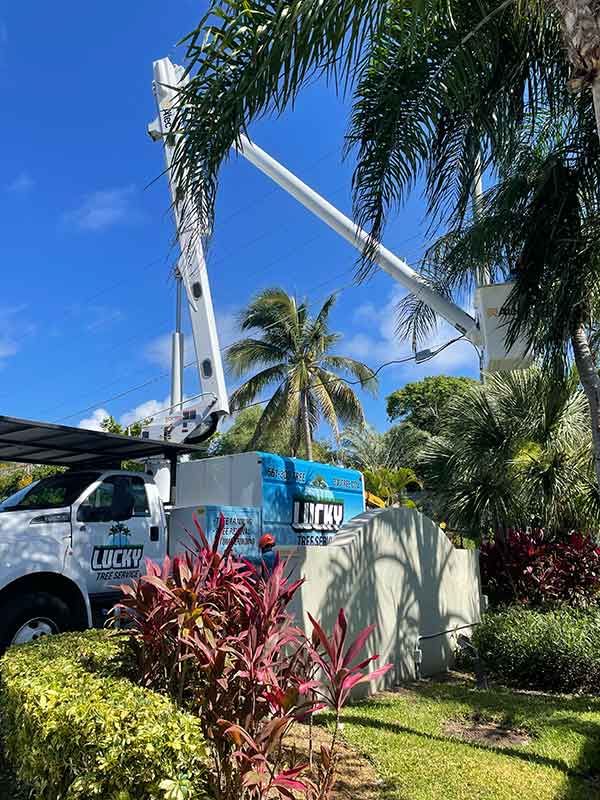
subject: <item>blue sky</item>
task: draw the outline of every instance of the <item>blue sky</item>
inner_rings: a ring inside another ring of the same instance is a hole
[[[171,271],[175,258],[167,186],[163,178],[149,185],[162,169],[162,149],[144,133],[155,112],[151,88],[152,60],[168,55],[176,62],[184,59],[174,43],[192,28],[207,6],[201,1],[83,4],[65,0],[57,4],[6,4],[0,15],[0,90],[2,94],[4,145],[0,158],[1,275],[0,314],[0,413],[21,417],[93,426],[107,411],[126,423],[163,407],[168,396],[168,338],[173,319],[174,293]],[[223,169],[214,236],[208,256],[213,298],[223,346],[236,339],[235,314],[257,290],[278,284],[318,304],[332,291],[343,287],[332,317],[333,327],[344,334],[339,349],[375,367],[409,351],[394,335],[394,306],[402,292],[386,274],[376,274],[367,284],[353,285],[354,250],[248,164],[233,158]],[[350,212],[351,162],[343,163],[340,156],[349,104],[320,82],[306,89],[293,112],[255,124],[251,132],[255,141],[344,211]],[[382,371],[378,399],[364,398],[368,418],[378,427],[385,427],[385,395],[409,381],[440,373],[476,375],[475,353],[467,343],[455,344],[427,366],[403,365]],[[422,251],[422,202],[416,192],[385,234],[386,245],[415,266]],[[186,393],[197,392],[198,379],[191,368],[186,371]],[[439,341],[453,337],[450,329],[441,331]]]

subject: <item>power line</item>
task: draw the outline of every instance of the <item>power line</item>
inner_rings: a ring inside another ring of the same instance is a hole
[[[161,380],[170,377],[170,371],[161,374],[143,383],[125,390],[111,397],[97,401],[90,405],[71,414],[59,418],[56,422],[61,422],[91,411],[115,401],[124,397]],[[346,270],[312,288],[314,289],[319,288],[351,270]],[[183,365],[183,369],[186,369],[197,364],[195,359]],[[352,286],[352,283],[339,288],[338,291],[343,291]],[[279,323],[276,321],[265,327],[265,331]],[[227,349],[227,346],[222,346],[219,351],[222,353]]]
[[[323,381],[313,385],[316,388],[342,382],[347,385],[355,385],[359,384],[363,386],[370,381],[374,380],[381,371],[389,366],[402,364],[417,360],[418,356],[414,355],[400,359],[391,360],[382,364],[374,370],[371,370],[371,376],[365,379],[359,379],[352,381],[339,377],[327,381]],[[466,338],[464,334],[445,343],[436,350],[431,352],[429,356],[418,361],[419,364],[427,363],[432,360],[444,350],[451,345]],[[266,399],[255,401],[239,408],[234,409],[234,413],[263,404],[269,403],[272,398],[266,398]],[[298,394],[304,390],[294,390]]]

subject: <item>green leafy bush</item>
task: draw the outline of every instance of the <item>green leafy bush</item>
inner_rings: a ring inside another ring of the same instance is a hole
[[[133,684],[124,676],[129,668],[123,636],[105,631],[90,631],[85,633],[69,634],[10,649],[0,661],[1,685],[0,706],[6,753],[20,780],[32,788],[34,797],[43,800],[90,798],[101,800],[194,800],[205,797],[206,753],[199,719],[177,709],[167,697]]]
[[[475,630],[473,641],[488,669],[503,681],[533,688],[567,692],[580,691],[598,692],[600,685],[600,613],[566,608],[544,612],[514,606],[502,611],[488,614]]]

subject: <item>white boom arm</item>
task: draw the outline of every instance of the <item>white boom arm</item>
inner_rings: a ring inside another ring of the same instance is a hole
[[[178,277],[182,280],[186,293],[199,375],[203,393],[210,398],[200,415],[198,428],[204,426],[208,434],[215,430],[220,419],[229,414],[229,405],[202,240],[202,236],[207,232],[193,203],[184,201],[177,189],[172,169],[172,161],[177,139],[170,131],[175,114],[178,89],[184,82],[184,70],[165,58],[154,62],[154,89],[158,110],[158,118],[149,126],[148,131],[153,140],[162,140],[165,154],[166,168],[172,200],[181,255],[178,264]],[[182,352],[183,348],[179,339],[173,346],[173,406],[181,402],[176,384],[180,383]],[[202,435],[199,430],[186,440]]]
[[[241,146],[236,148],[240,154],[294,197],[303,205],[356,248],[362,252],[369,242],[369,235],[340,211],[264,151],[241,135]],[[405,262],[379,243],[374,252],[373,259],[383,270],[447,321],[456,329],[476,345],[481,344],[481,336],[476,320],[457,305],[432,289],[425,279]]]
[[[369,235],[351,220],[282,165],[242,135],[240,139],[241,145],[236,148],[238,152],[361,252],[369,242]],[[433,289],[424,277],[411,268],[407,263],[380,244],[374,249],[373,260],[395,280],[429,306],[477,346],[482,343],[482,337],[476,320],[457,305]],[[178,88],[185,84],[184,68],[173,65],[170,59],[166,58],[154,63],[155,84],[168,98],[168,104],[161,101],[158,106],[167,114],[169,127],[175,110],[175,100]],[[172,146],[167,155],[169,168],[173,150]]]

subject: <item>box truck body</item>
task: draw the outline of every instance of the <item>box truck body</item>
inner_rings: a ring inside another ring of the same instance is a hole
[[[170,530],[170,552],[180,550],[186,537],[185,530],[194,530],[193,513],[197,516],[209,536],[213,536],[220,514],[224,514],[227,532],[243,523],[245,527],[244,542],[237,551],[249,557],[253,554],[259,557],[258,540],[263,533],[273,533],[279,551],[284,555],[297,547],[328,545],[343,524],[364,511],[364,488],[362,474],[355,470],[259,452],[251,452],[182,463],[178,466],[175,508],[171,511]],[[249,540],[252,535],[255,541],[254,547]]]

